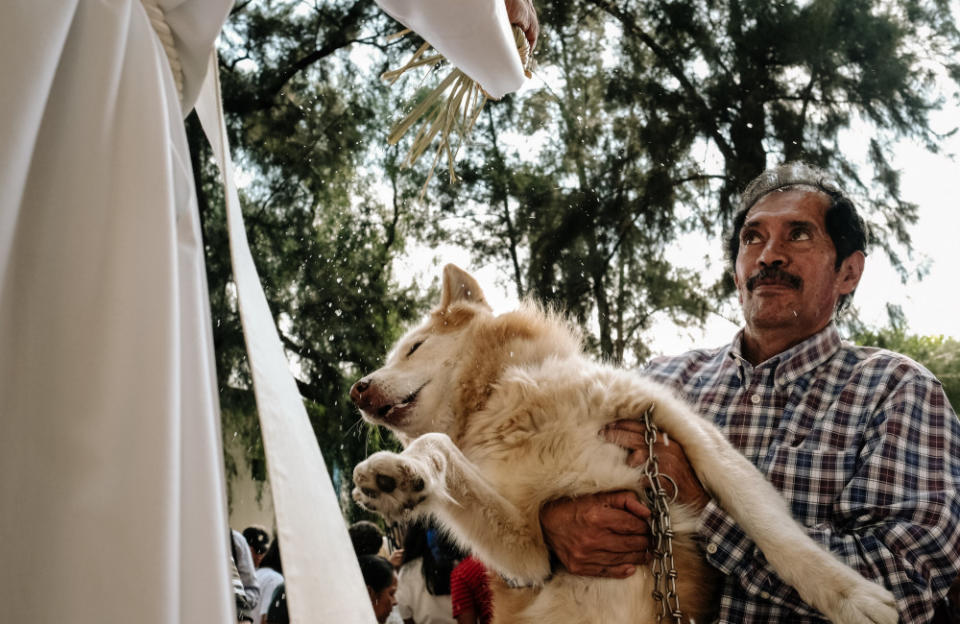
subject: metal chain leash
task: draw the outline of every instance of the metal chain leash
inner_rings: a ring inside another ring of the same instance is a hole
[[[657,604],[657,623],[662,622],[667,613],[674,624],[681,624],[682,618],[676,586],[677,576],[672,547],[673,533],[671,525],[668,504],[672,499],[668,497],[660,479],[666,479],[674,485],[674,499],[677,493],[677,486],[669,476],[660,474],[655,448],[655,444],[659,435],[659,430],[651,419],[656,405],[652,405],[643,413],[643,423],[645,427],[644,439],[648,449],[648,457],[642,469],[648,481],[648,493],[653,506],[650,526],[653,543],[652,553],[654,557],[652,568],[654,582],[653,597]]]

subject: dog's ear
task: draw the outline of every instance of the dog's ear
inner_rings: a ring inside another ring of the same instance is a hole
[[[443,276],[441,308],[446,309],[453,303],[464,301],[483,305],[490,308],[479,285],[472,276],[453,264],[448,264],[444,267]]]

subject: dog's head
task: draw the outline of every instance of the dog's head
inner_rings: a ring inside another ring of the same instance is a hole
[[[426,432],[441,432],[451,434],[457,425],[455,403],[462,392],[458,382],[467,358],[466,339],[476,325],[492,318],[492,312],[475,278],[450,263],[443,270],[442,296],[440,304],[423,323],[403,336],[391,350],[383,367],[357,381],[351,389],[350,396],[368,422],[386,426],[395,432],[404,444]]]

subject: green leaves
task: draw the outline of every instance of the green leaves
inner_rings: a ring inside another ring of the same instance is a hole
[[[892,323],[889,327],[877,329],[860,328],[849,338],[857,344],[880,347],[906,355],[923,365],[935,375],[941,382],[948,399],[955,411],[960,407],[960,341],[941,335],[928,336],[908,333],[902,323]]]

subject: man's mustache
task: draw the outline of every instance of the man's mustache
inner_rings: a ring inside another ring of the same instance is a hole
[[[751,292],[759,285],[780,285],[799,290],[802,285],[802,279],[776,266],[770,266],[762,269],[757,273],[747,279],[746,284],[747,290]]]

